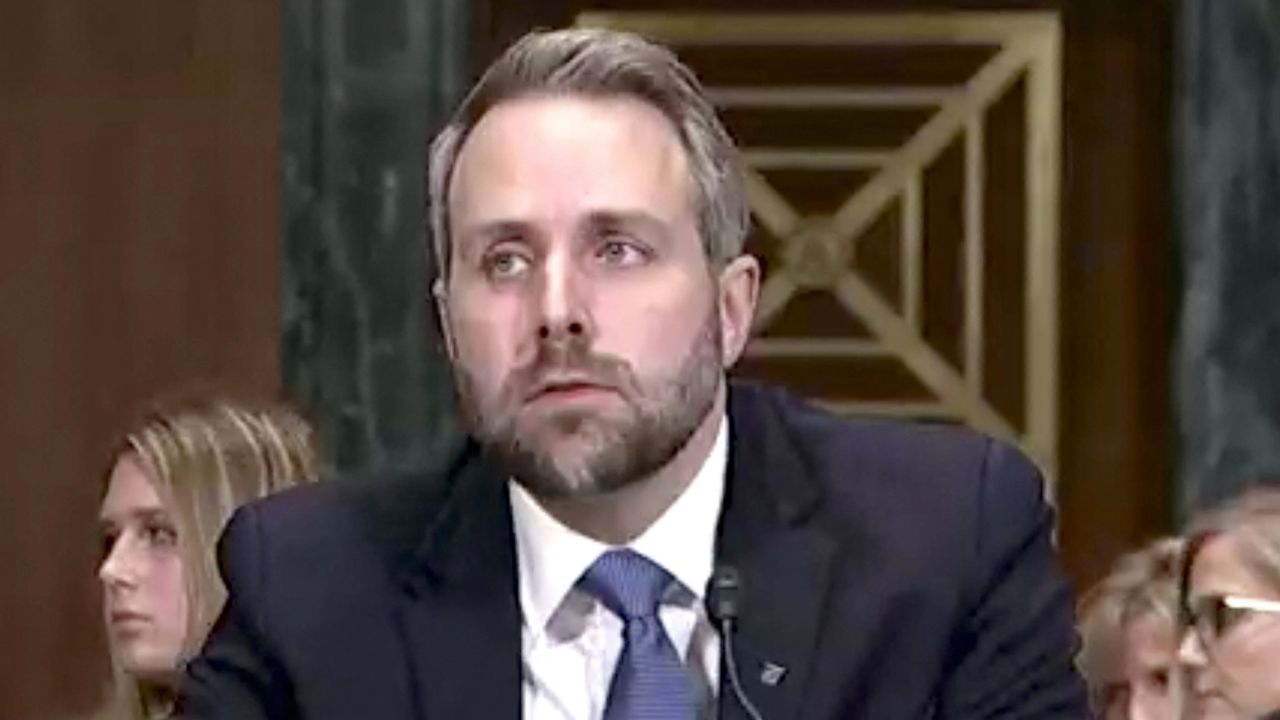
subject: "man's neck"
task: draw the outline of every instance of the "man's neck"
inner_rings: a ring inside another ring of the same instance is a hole
[[[584,535],[609,545],[623,545],[638,537],[661,516],[689,487],[709,456],[725,414],[726,400],[726,385],[722,383],[712,407],[684,446],[658,471],[617,491],[592,497],[551,500],[538,500],[548,513],[565,525]]]

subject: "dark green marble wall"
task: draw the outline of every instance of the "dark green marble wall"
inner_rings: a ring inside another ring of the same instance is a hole
[[[1183,262],[1183,297],[1177,362],[1179,415],[1182,434],[1181,510],[1185,514],[1238,492],[1246,484],[1267,478],[1280,479],[1280,3],[1273,0],[1181,0],[1175,153],[1178,163],[1176,208]]]
[[[423,217],[423,168],[426,142],[465,87],[466,0],[283,0],[283,96],[282,165],[286,255],[283,306],[283,373],[287,391],[318,421],[335,465],[342,470],[416,463],[451,431],[451,392],[428,297],[428,245]]]

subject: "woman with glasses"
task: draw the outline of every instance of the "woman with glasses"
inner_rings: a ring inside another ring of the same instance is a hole
[[[1191,526],[1181,579],[1184,633],[1179,658],[1188,668],[1189,717],[1210,720],[1280,718],[1280,489],[1252,489],[1236,501],[1205,515]]]
[[[1182,541],[1177,538],[1163,538],[1117,560],[1108,576],[1083,597],[1079,612],[1082,643],[1079,664],[1088,686],[1094,715],[1103,720],[1166,720],[1176,717],[1175,683],[1171,682],[1177,666],[1178,577],[1182,552]]]

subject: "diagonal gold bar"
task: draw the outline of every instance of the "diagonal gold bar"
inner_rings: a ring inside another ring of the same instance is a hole
[[[925,341],[915,330],[904,323],[883,298],[855,272],[850,272],[839,282],[834,292],[850,311],[860,318],[888,349],[894,352],[943,403],[953,408],[973,426],[997,436],[1013,441],[1019,439],[1019,434],[1001,414],[970,388],[963,377]]]
[[[757,172],[749,168],[744,173],[747,196],[752,212],[767,230],[777,238],[784,239],[791,235],[799,225],[800,219],[789,203]]]
[[[766,328],[791,299],[798,288],[783,272],[773,272],[763,284],[759,297],[755,316],[752,324],[754,332],[758,332]]]
[[[844,237],[854,238],[863,233],[903,186],[910,173],[931,163],[963,128],[967,119],[981,112],[1011,84],[1026,67],[1029,56],[1025,45],[1015,43],[1001,51],[974,76],[969,85],[969,91],[959,99],[947,104],[908,141],[887,166],[838,210],[833,219],[834,231]]]

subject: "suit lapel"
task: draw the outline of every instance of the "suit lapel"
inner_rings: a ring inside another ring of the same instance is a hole
[[[731,447],[725,498],[717,533],[716,562],[736,567],[741,577],[740,611],[734,636],[734,655],[745,692],[766,719],[779,720],[799,717],[819,633],[835,544],[806,521],[821,501],[821,490],[793,445],[766,391],[735,385],[730,394]],[[399,616],[417,692],[415,705],[420,720],[462,717],[519,718],[521,713],[521,624],[511,512],[504,476],[472,451],[457,473],[450,495],[401,579]],[[747,719],[732,693],[722,658],[719,715],[726,720]]]
[[[765,391],[735,386],[730,396],[731,449],[725,502],[718,533],[717,562],[735,567],[741,576],[739,611],[733,651],[743,688],[763,717],[780,720],[799,716],[821,626],[821,618],[834,552],[834,543],[806,521],[821,500],[821,491],[789,439],[789,428],[783,427]],[[720,718],[748,718],[733,695],[722,660],[720,699]]]
[[[402,577],[403,595],[400,600],[400,620],[416,688],[416,704],[420,720],[432,720],[463,717],[519,718],[521,710],[521,624],[516,581],[515,551],[509,503],[503,478],[481,459],[474,457],[456,476],[454,491],[428,534],[416,559]]]

